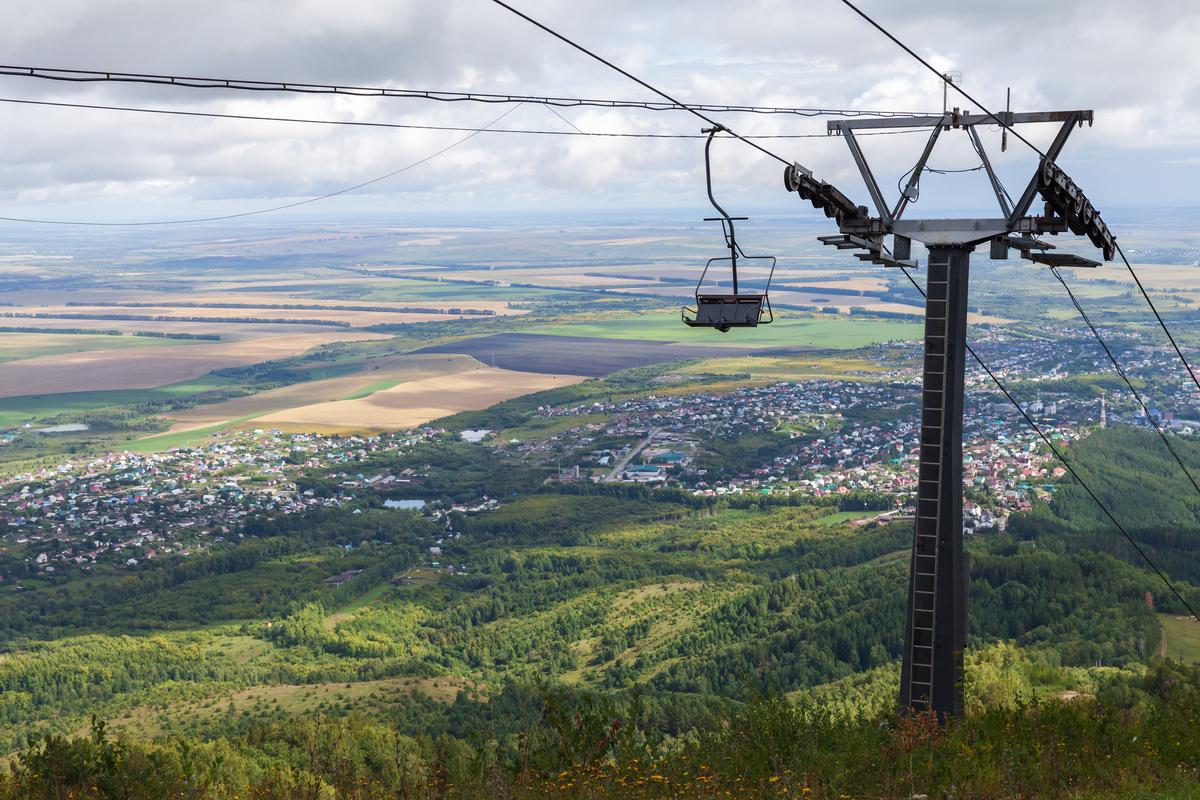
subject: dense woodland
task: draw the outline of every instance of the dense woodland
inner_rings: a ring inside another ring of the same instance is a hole
[[[1093,699],[1039,700],[994,705],[942,727],[928,717],[904,718],[890,713],[857,717],[838,716],[811,702],[759,697],[735,708],[715,709],[711,719],[681,737],[663,736],[659,719],[665,708],[641,700],[559,691],[524,696],[527,705],[514,707],[497,697],[498,711],[516,711],[521,725],[505,739],[464,739],[442,734],[406,735],[395,726],[355,715],[255,721],[236,733],[208,741],[131,742],[113,734],[98,720],[85,735],[46,738],[16,758],[10,772],[0,779],[0,798],[16,800],[103,799],[333,798],[367,800],[390,798],[738,798],[957,797],[1089,798],[1132,797],[1185,800],[1200,793],[1200,762],[1193,736],[1200,719],[1200,670],[1161,664],[1141,675],[1117,674],[1100,684]]]

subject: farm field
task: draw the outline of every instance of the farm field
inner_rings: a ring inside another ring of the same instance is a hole
[[[882,292],[889,288],[888,282],[881,277],[879,271],[867,271],[860,275],[841,273],[838,280],[830,280],[819,276],[818,271],[789,271],[785,273],[778,269],[773,283],[782,289],[797,286],[814,287],[818,289],[842,289],[869,292]]]
[[[408,355],[385,357],[364,362],[360,371],[344,376],[308,381],[218,403],[201,406],[169,414],[168,418],[176,421],[167,433],[182,432],[298,407],[333,401],[362,399],[405,382],[455,374],[484,367],[479,362],[466,355]]]
[[[0,363],[44,356],[105,350],[125,350],[143,347],[170,346],[190,343],[176,339],[140,336],[128,336],[57,333],[20,333],[0,331]]]
[[[242,423],[248,422],[260,415],[250,414],[240,417],[222,420],[214,423],[196,423],[173,426],[169,432],[152,434],[123,444],[124,449],[134,452],[144,453],[167,450],[183,447],[195,446],[211,435],[232,429]]]
[[[234,308],[178,306],[165,303],[157,306],[43,306],[27,307],[19,311],[0,312],[0,325],[11,319],[15,325],[17,320],[39,321],[45,318],[106,321],[105,316],[120,315],[145,316],[171,320],[188,321],[198,318],[202,321],[225,321],[238,322],[250,317],[266,322],[248,324],[287,324],[293,320],[318,320],[322,323],[338,322],[359,327],[374,325],[439,321],[458,318],[454,315],[422,313],[385,312],[312,308],[238,307]],[[157,323],[158,319],[142,321],[143,327]]]
[[[374,301],[391,301],[418,300],[422,302],[451,299],[456,303],[461,302],[483,303],[486,307],[507,309],[508,302],[527,302],[532,299],[558,296],[564,292],[583,295],[579,291],[566,288],[558,289],[495,286],[452,281],[412,280],[401,278],[374,280],[369,284],[358,285],[351,283],[345,291],[363,299]]]
[[[852,349],[883,341],[915,339],[921,335],[921,323],[890,320],[805,317],[787,317],[769,325],[753,329],[739,329],[723,335],[710,329],[685,327],[676,314],[666,312],[627,317],[606,318],[593,321],[552,325],[527,332],[544,335],[575,336],[618,339],[636,339],[715,347],[765,348],[792,347],[806,347],[820,349]]]
[[[874,311],[909,314],[920,314],[924,309],[916,303],[921,298],[913,291],[913,304],[886,301],[874,296],[850,295],[812,291],[796,291],[783,288],[772,288],[769,293],[773,303],[781,309],[791,306],[814,306],[822,308],[835,308],[842,313],[846,313],[852,308],[865,308]],[[694,287],[686,285],[665,286],[654,284],[632,288],[621,288],[614,290],[620,292],[654,295],[665,298],[676,298],[689,303],[694,296]],[[743,291],[761,288],[761,284],[745,281]],[[786,311],[782,313],[797,313]]]
[[[823,354],[819,355],[778,356],[756,355],[752,358],[739,357],[719,358],[710,358],[696,364],[682,366],[673,373],[681,376],[702,375],[743,375],[749,373],[754,380],[794,380],[798,378],[844,379],[848,377],[867,380],[886,371],[884,365],[860,358]]]
[[[621,370],[670,361],[738,354],[749,355],[757,351],[727,347],[684,345],[631,339],[603,338],[575,335],[534,334],[536,333],[507,333],[466,339],[422,348],[416,353],[457,353],[470,355],[482,362],[499,368],[556,374],[567,373],[597,377]],[[787,348],[796,352],[806,348]]]
[[[96,332],[75,335],[106,335],[100,332],[114,330],[128,336],[149,330],[166,333],[216,335],[224,342],[275,335],[329,332],[331,327],[323,325],[305,325],[285,323],[255,323],[215,321],[147,320],[24,318],[0,320],[0,327],[35,327],[41,329],[63,329],[63,335],[70,335],[71,331],[85,330]],[[169,343],[178,344],[187,340],[177,339]]]
[[[301,406],[256,417],[255,425],[294,431],[310,431],[323,433],[392,430],[405,429],[463,411],[484,409],[504,400],[539,391],[571,385],[585,380],[583,376],[546,374],[482,367],[472,371],[406,382],[359,399],[334,401]]]
[[[696,264],[668,262],[628,263],[607,265],[535,267],[443,271],[413,270],[412,276],[435,279],[452,275],[456,279],[507,284],[527,284],[568,289],[598,289],[623,287],[636,291],[690,292],[703,271],[703,262]],[[868,291],[882,291],[887,289],[888,283],[875,272],[797,268],[782,262],[775,270],[774,285],[784,289],[788,284]],[[741,266],[738,274],[750,285],[765,282],[769,270],[753,266]],[[728,276],[718,272],[718,266],[714,265],[705,282],[705,286],[715,286],[728,283]],[[664,286],[663,279],[671,282]]]
[[[488,281],[497,281],[507,284],[536,284],[541,286],[584,289],[609,288],[628,285],[634,281],[620,276],[603,274],[603,270],[551,268],[532,267],[519,269],[455,270],[452,274],[456,280],[473,281],[481,283]],[[412,272],[414,276],[433,278],[440,277],[438,272]]]
[[[1150,293],[1156,305],[1165,308],[1181,308],[1195,310],[1200,302],[1200,267],[1192,265],[1133,262],[1145,289]],[[1137,293],[1133,278],[1122,266],[1101,270],[1079,276],[1072,282],[1073,288],[1097,297],[1120,295],[1130,291]]]
[[[436,279],[421,280],[391,276],[404,273],[394,267],[381,267],[374,271],[366,268],[352,272],[325,270],[318,277],[292,276],[284,279],[277,276],[260,279],[250,278],[240,281],[198,282],[206,292],[224,293],[231,296],[268,294],[280,298],[294,298],[325,302],[391,302],[399,304],[411,304],[418,301],[422,304],[490,308],[497,311],[506,310],[508,301],[526,300],[531,297],[557,294],[559,290],[521,287],[501,287],[454,280],[459,273],[448,273]]]
[[[510,308],[507,301],[495,299],[472,299],[458,297],[454,286],[443,286],[440,294],[435,292],[420,296],[415,291],[394,299],[369,301],[369,305],[392,305],[400,309],[415,305],[440,309],[457,308],[492,311],[497,315],[520,315],[528,312],[521,309]],[[270,293],[256,293],[245,291],[208,294],[194,299],[199,302],[257,303],[263,305],[283,303],[314,306],[343,304],[350,305],[361,304],[366,301],[321,297],[319,292],[305,292],[283,298]],[[361,279],[353,278],[343,281],[344,285],[353,288]],[[390,287],[393,279],[377,283],[373,282],[370,286]]]
[[[208,391],[225,386],[228,381],[212,375],[196,380],[147,389],[140,389],[58,393],[42,395],[26,395],[11,397],[0,397],[0,426],[14,426],[60,415],[87,411],[98,408],[135,405],[148,402],[161,401],[192,393]]]
[[[16,307],[0,308],[3,313],[28,312],[48,307],[62,307],[68,301],[67,311],[87,309],[87,313],[140,313],[153,307],[184,309],[178,312],[196,316],[217,314],[247,316],[258,308],[288,311],[293,316],[311,316],[306,310],[348,312],[365,303],[341,296],[346,290],[361,286],[368,289],[393,284],[395,279],[363,277],[348,273],[333,280],[319,278],[307,283],[296,284],[295,279],[238,283],[223,280],[203,283],[186,291],[175,289],[120,291],[103,288],[80,289],[68,293],[46,290],[25,290],[9,293],[6,299]],[[491,311],[498,315],[524,313],[499,300],[456,300],[450,287],[444,285],[440,296],[435,293],[428,297],[371,301],[370,306],[394,306],[398,314],[415,305],[435,309],[460,308]],[[271,308],[285,305],[297,307],[285,309]],[[417,285],[430,284],[424,281],[411,281]],[[328,308],[341,305],[348,308]],[[87,306],[101,306],[93,310]]]
[[[378,333],[325,332],[270,336],[234,342],[182,344],[117,351],[99,351],[45,356],[0,364],[0,397],[158,387],[197,378],[219,368],[249,364],[300,354],[317,345],[333,342],[345,342],[387,338]]]

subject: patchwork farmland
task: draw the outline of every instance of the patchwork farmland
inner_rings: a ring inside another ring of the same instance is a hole
[[[361,398],[306,405],[268,414],[256,419],[256,425],[291,431],[311,431],[324,433],[359,432],[406,429],[463,411],[482,410],[502,401],[526,394],[576,384],[586,379],[580,375],[557,375],[482,367],[470,371],[402,383]]]

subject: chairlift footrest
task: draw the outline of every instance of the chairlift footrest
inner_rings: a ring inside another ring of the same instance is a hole
[[[883,248],[881,243],[851,234],[841,234],[817,237],[819,241],[828,246],[833,246],[840,250],[863,250],[867,252],[854,254],[859,260],[882,266],[916,268],[917,261],[909,259],[897,259],[886,253]]]
[[[903,267],[915,269],[918,265],[915,260],[902,260],[893,258],[889,256],[880,254],[875,252],[869,253],[860,253],[855,255],[859,259],[879,266],[890,267]]]
[[[820,236],[817,239],[827,246],[833,246],[840,250],[849,249],[863,249],[875,251],[879,250],[879,244],[870,240],[851,234],[838,234],[840,235]]]
[[[1103,265],[1099,262],[1069,253],[1030,252],[1022,255],[1026,258],[1036,263],[1040,263],[1053,267],[1084,268],[1095,268]]]

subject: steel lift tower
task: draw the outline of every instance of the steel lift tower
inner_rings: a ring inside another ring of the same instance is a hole
[[[1055,163],[1071,132],[1094,118],[1091,110],[1033,113],[973,114],[955,109],[940,115],[924,117],[835,120],[828,123],[828,133],[844,138],[874,204],[875,215],[796,163],[785,170],[785,186],[838,222],[839,235],[819,237],[824,244],[857,252],[858,259],[885,267],[917,267],[910,254],[913,240],[928,249],[918,496],[911,558],[899,703],[903,709],[936,713],[940,719],[963,714],[963,655],[967,631],[967,572],[963,549],[962,490],[962,427],[970,254],[987,243],[991,259],[1006,259],[1012,251],[1032,261],[1054,267],[1095,267],[1099,263],[1074,255],[1049,252],[1054,246],[1036,237],[1069,231],[1087,237],[1111,261],[1116,242],[1087,198]],[[954,219],[906,219],[903,214],[916,195],[921,174],[942,132],[963,130],[980,157],[1001,211],[995,218]],[[995,173],[975,128],[1000,123],[1009,126],[1027,123],[1059,123],[1059,131],[1021,197],[1012,203]],[[889,208],[855,136],[856,130],[928,127],[932,131],[899,199]],[[1042,214],[1030,216],[1029,211],[1039,193],[1046,203]]]

